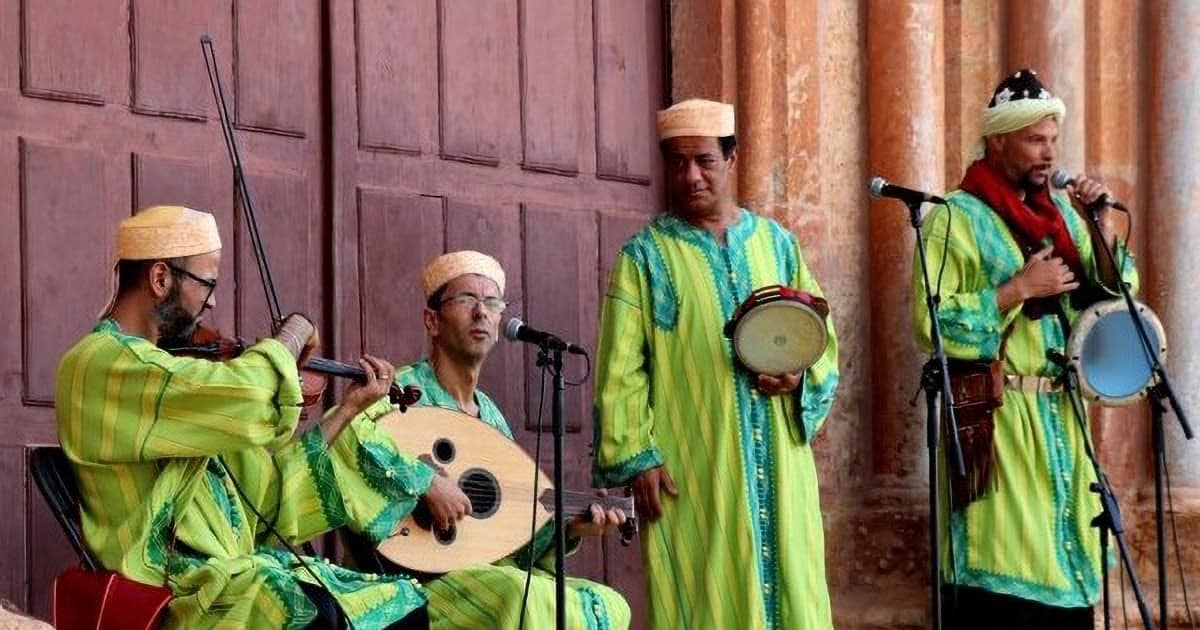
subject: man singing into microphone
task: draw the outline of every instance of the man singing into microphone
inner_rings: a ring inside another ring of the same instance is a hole
[[[738,206],[730,188],[736,156],[732,105],[690,99],[658,113],[658,129],[670,206],[624,244],[614,264],[603,304],[596,384],[595,483],[599,486],[632,485],[638,515],[650,523],[640,533],[647,572],[651,626],[660,629],[788,628],[802,630],[832,626],[824,566],[823,530],[811,442],[829,412],[838,380],[837,347],[831,320],[828,326],[829,343],[820,357],[804,374],[754,374],[735,363],[733,349],[721,331],[737,307],[753,290],[769,285],[787,285],[818,296],[821,291],[802,258],[797,238],[777,223]]]
[[[418,405],[442,407],[472,416],[512,439],[511,429],[497,405],[477,386],[484,361],[498,339],[500,317],[508,305],[503,297],[507,276],[493,257],[476,251],[458,251],[437,256],[423,271],[422,282],[427,302],[423,319],[430,346],[428,358],[398,369],[394,380],[401,385],[417,385],[423,394]],[[527,568],[532,558],[533,568],[524,622],[526,629],[549,628],[555,625],[554,528],[552,521],[538,531],[531,544],[496,563],[456,570],[424,584],[429,598],[430,627],[435,630],[520,627]],[[568,627],[624,629],[630,624],[630,609],[621,595],[606,586],[573,577],[567,581],[566,608]],[[576,519],[568,523],[568,544],[577,547],[582,536],[603,536],[626,519],[620,510],[604,510],[593,504],[591,519]]]
[[[1092,605],[1099,599],[1100,571],[1098,532],[1089,521],[1101,511],[1097,496],[1088,490],[1095,477],[1084,452],[1085,440],[1061,383],[1063,369],[1047,356],[1064,350],[1070,325],[1088,302],[1116,295],[1118,275],[1098,248],[1100,238],[1116,247],[1116,259],[1122,262],[1119,279],[1136,288],[1137,276],[1131,257],[1116,235],[1127,233],[1115,211],[1101,210],[1102,234],[1090,230],[1082,213],[1087,205],[1101,204],[1109,189],[1091,177],[1079,176],[1069,196],[1048,189],[1065,105],[1043,87],[1032,70],[1021,70],[1000,83],[982,117],[983,158],[969,165],[959,188],[926,217],[924,236],[932,276],[939,279],[940,323],[947,355],[952,359],[1003,362],[1002,404],[994,413],[994,465],[977,498],[952,511],[942,511],[944,548],[951,550],[943,567],[944,617],[949,628],[1092,628]],[[915,334],[920,345],[930,348],[930,318],[918,266],[913,274]]]

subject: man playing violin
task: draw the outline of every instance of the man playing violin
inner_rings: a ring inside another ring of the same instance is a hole
[[[732,175],[737,159],[733,106],[694,98],[657,113],[670,207],[625,243],[615,261],[603,303],[597,367],[595,485],[602,487],[630,485],[639,516],[651,521],[641,532],[653,628],[826,628],[831,625],[816,470],[811,443],[829,411],[838,381],[837,344],[831,321],[827,323],[829,342],[816,362],[802,374],[756,374],[738,364],[722,330],[735,308],[757,288],[781,284],[818,296],[821,291],[803,259],[796,237],[777,223],[738,206],[732,194]]]
[[[398,385],[417,385],[423,393],[418,405],[438,406],[473,416],[512,439],[511,429],[499,408],[477,385],[483,364],[498,338],[500,317],[507,305],[504,299],[505,273],[495,258],[476,251],[459,251],[438,256],[423,271],[422,282],[427,301],[423,319],[430,346],[429,357],[399,369],[395,378]],[[497,563],[453,571],[426,583],[432,629],[519,628],[527,572],[533,564],[524,622],[526,628],[551,628],[555,624],[554,527],[552,521],[538,531],[530,544]],[[574,577],[567,582],[567,626],[575,628],[626,628],[630,621],[630,609],[620,594],[605,586]],[[583,536],[602,536],[626,520],[622,511],[591,505],[591,519],[577,518],[569,523],[568,538],[576,550]],[[451,523],[434,515],[434,520],[443,528]]]
[[[169,627],[303,627],[315,622],[333,627],[340,614],[350,618],[356,628],[426,627],[425,594],[406,577],[365,575],[280,550],[279,538],[296,545],[344,525],[357,530],[381,526],[397,503],[412,507],[424,493],[445,512],[464,509],[465,497],[434,482],[432,469],[398,452],[392,439],[376,428],[372,420],[393,410],[386,397],[394,371],[388,363],[368,356],[361,360],[367,383],[349,389],[342,404],[306,433],[295,434],[302,404],[297,362],[319,344],[315,326],[300,314],[287,317],[274,335],[247,348],[240,356],[223,362],[172,355],[159,347],[166,338],[185,339],[214,302],[222,246],[213,215],[177,206],[155,206],[122,221],[118,231],[115,294],[98,325],[64,354],[57,372],[56,411],[59,438],[77,476],[85,542],[104,567],[149,586],[167,583],[173,592],[165,621]]]
[[[999,363],[987,390],[1003,390],[993,418],[967,409],[958,412],[959,434],[968,475],[949,478],[953,509],[942,513],[943,548],[951,550],[943,567],[943,610],[947,628],[1093,628],[1093,604],[1099,599],[1101,570],[1098,531],[1091,522],[1101,507],[1090,487],[1095,475],[1084,454],[1089,436],[1081,430],[1061,380],[1063,372],[1050,353],[1064,351],[1071,325],[1090,300],[1117,297],[1116,282],[1126,282],[1136,291],[1138,276],[1131,256],[1116,236],[1124,232],[1118,213],[1102,211],[1100,232],[1089,227],[1068,196],[1048,189],[1066,105],[1043,86],[1033,70],[1024,69],[1000,81],[981,117],[982,157],[968,166],[958,190],[947,195],[947,205],[934,207],[925,218],[924,236],[930,269],[937,274],[940,328],[954,379],[977,363]],[[930,318],[919,267],[913,269],[913,327],[919,345],[930,349]],[[1110,193],[1100,181],[1080,176],[1071,192],[1082,207]],[[976,447],[974,437],[988,432],[962,428],[976,422],[995,426],[992,441]],[[1119,273],[1098,250],[1101,238],[1116,248]],[[956,396],[969,397],[969,390],[955,386]]]

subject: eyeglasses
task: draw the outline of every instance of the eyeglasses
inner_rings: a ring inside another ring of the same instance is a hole
[[[168,267],[174,272],[182,275],[192,280],[208,289],[208,294],[205,299],[204,303],[207,304],[217,285],[217,280],[203,278],[194,274],[187,270],[170,263],[166,263]]]
[[[463,294],[442,300],[440,306],[449,306],[455,308],[466,310],[474,310],[478,305],[482,305],[485,310],[493,314],[498,314],[503,312],[507,307],[507,303],[504,299],[496,297],[489,297],[481,298],[473,294]]]

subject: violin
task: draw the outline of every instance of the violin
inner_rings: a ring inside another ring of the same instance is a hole
[[[328,382],[327,376],[346,378],[364,384],[367,379],[366,372],[359,366],[320,357],[309,357],[300,368],[300,376],[303,405],[307,407],[319,401]],[[187,345],[164,349],[177,356],[187,356],[219,361],[231,360],[241,355],[247,347],[242,338],[222,336],[218,329],[197,325]],[[419,388],[411,385],[402,387],[393,381],[388,392],[389,400],[403,411],[417,403],[422,395]]]

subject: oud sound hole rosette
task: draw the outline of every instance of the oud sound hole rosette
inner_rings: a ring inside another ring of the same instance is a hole
[[[475,468],[467,471],[461,476],[459,484],[464,493],[470,498],[472,506],[472,516],[479,519],[484,519],[494,514],[499,508],[501,497],[501,491],[499,483],[495,476],[486,470]]]

